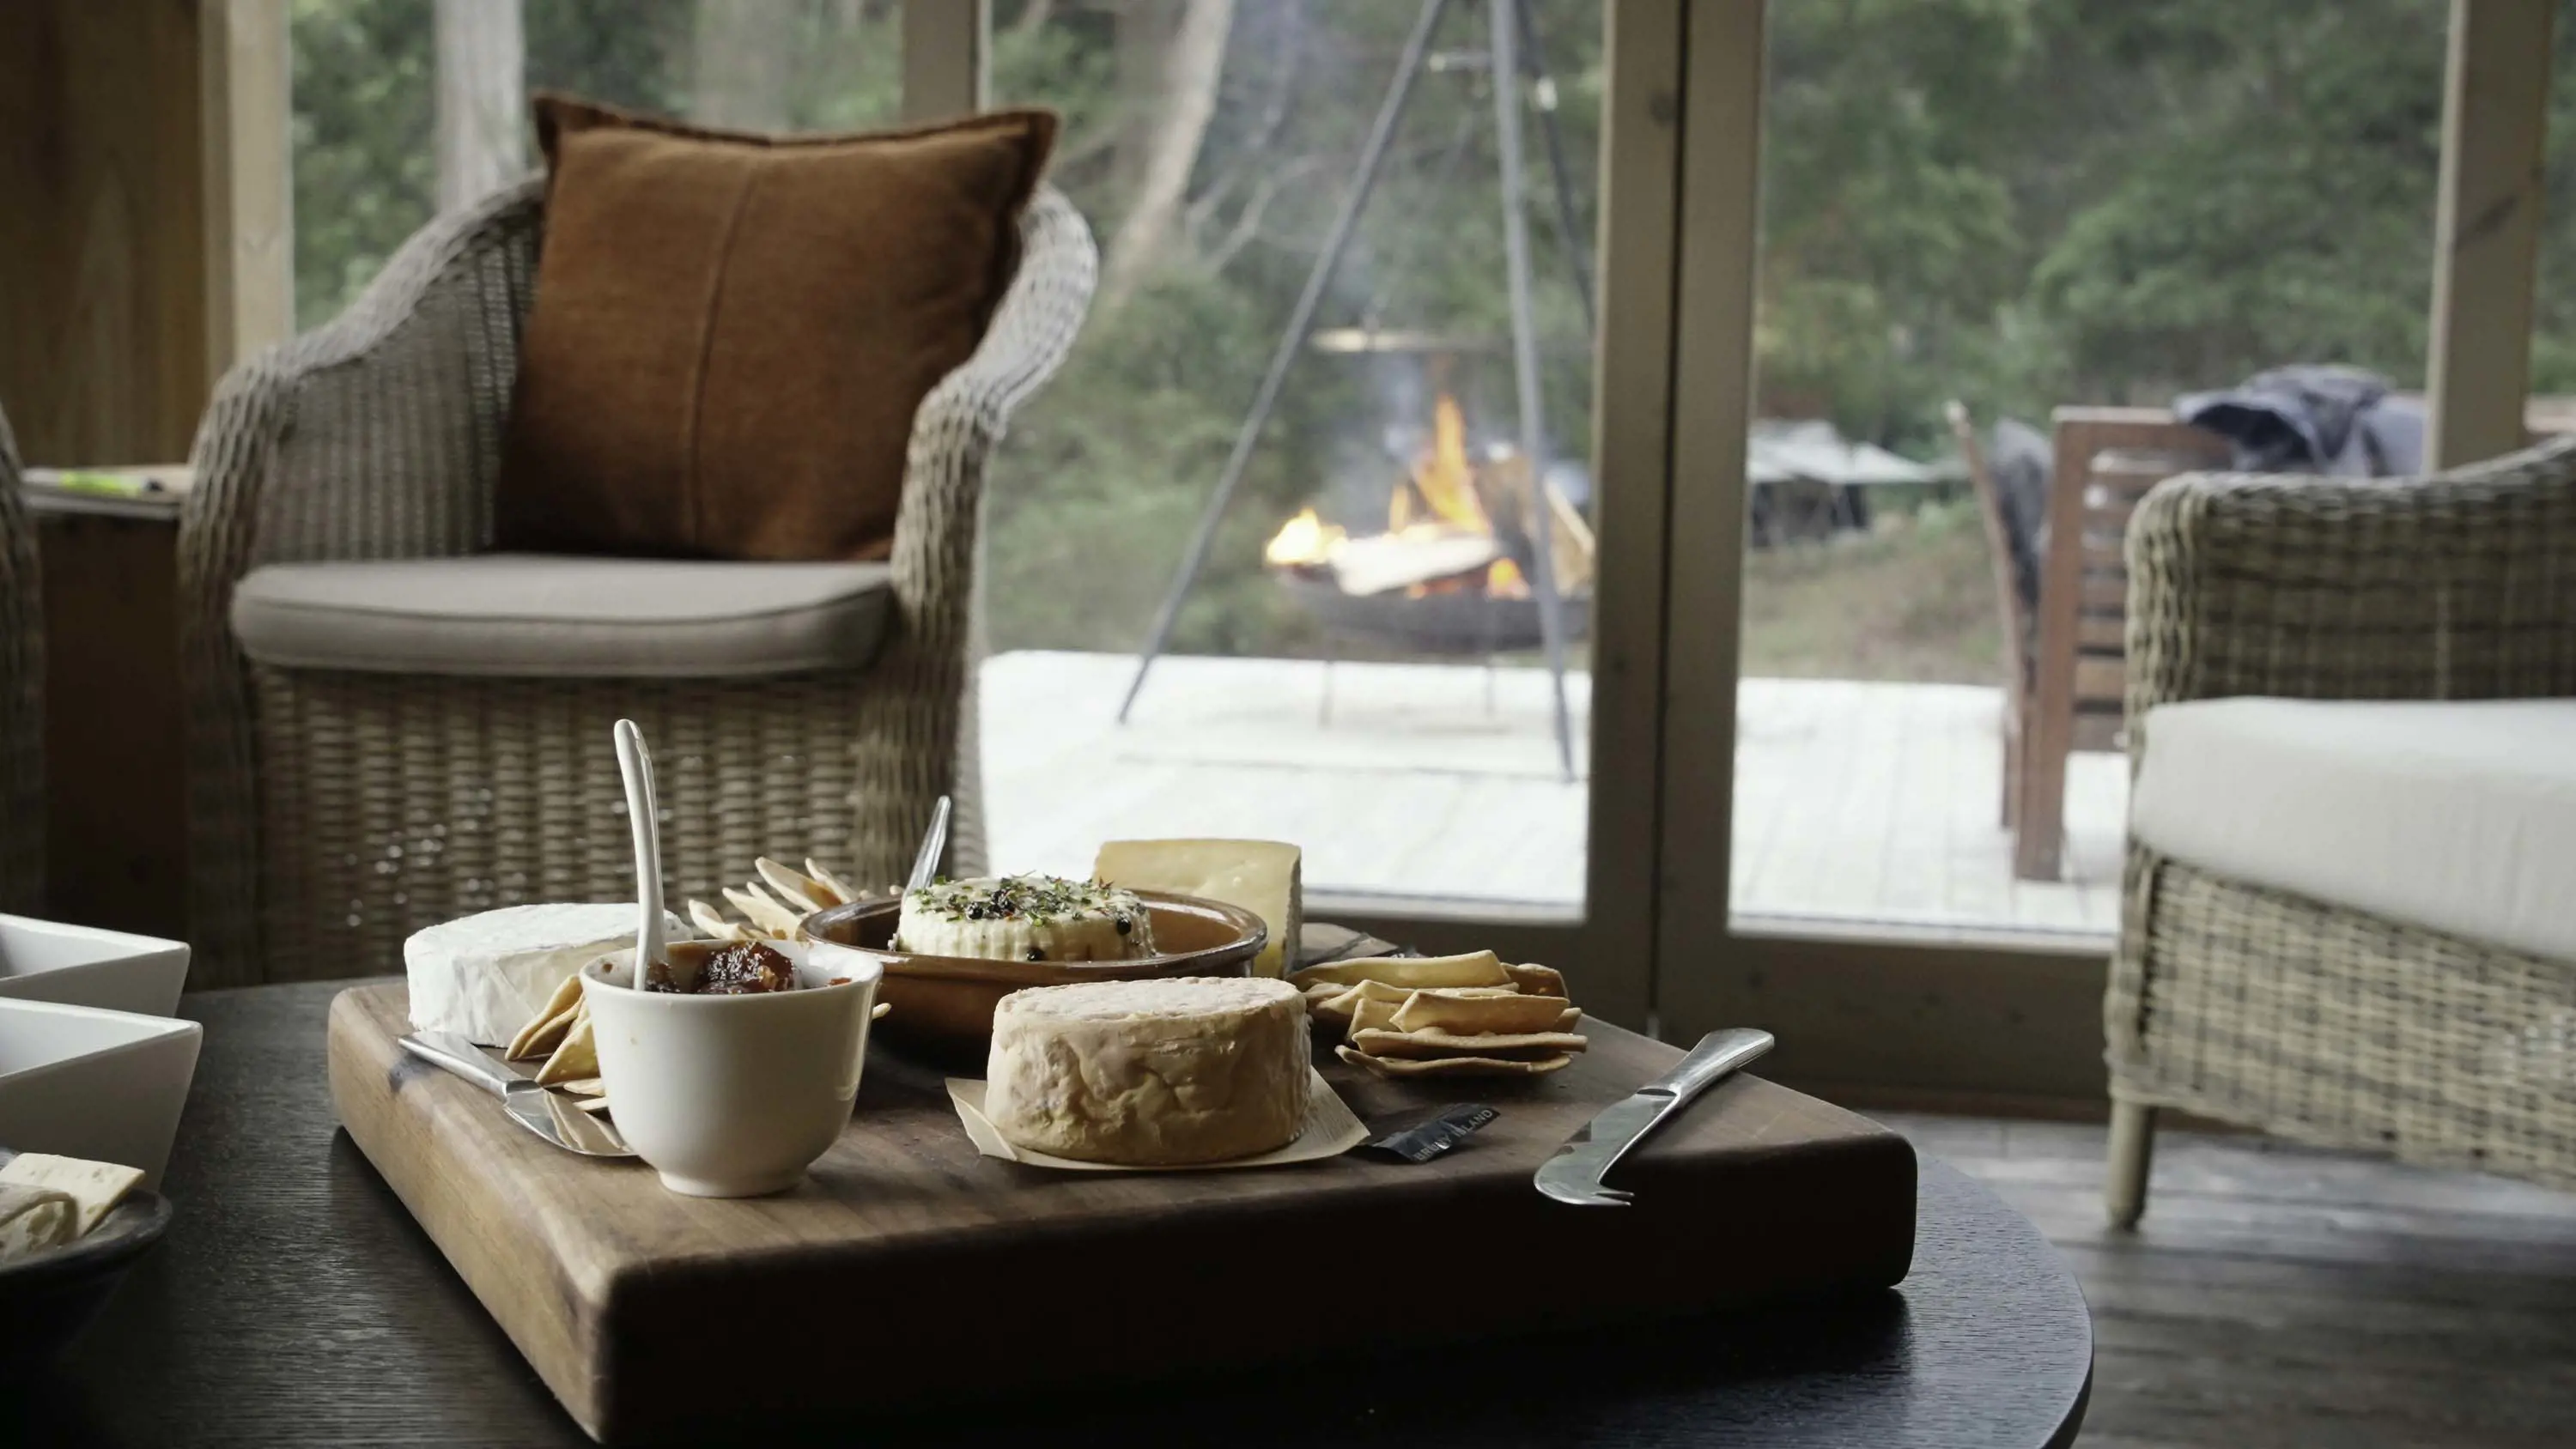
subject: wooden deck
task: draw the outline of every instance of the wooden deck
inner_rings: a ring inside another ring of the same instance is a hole
[[[1531,669],[1188,657],[1161,660],[1128,725],[1114,721],[1134,661],[1127,655],[1012,652],[984,665],[982,722],[993,863],[998,869],[1085,873],[1102,838],[1206,834],[1293,840],[1305,847],[1309,890],[1577,908],[1583,891],[1586,790],[1557,779],[1544,672]],[[2068,776],[2066,882],[2035,884],[2014,879],[2010,836],[2000,826],[2000,690],[1964,686],[1766,679],[1745,681],[1740,695],[1733,901],[1737,916],[1894,926],[1920,936],[2003,930],[2107,936],[2114,928],[2126,768],[2115,756],[2077,755]],[[1578,731],[1588,723],[1588,680],[1569,678]]]

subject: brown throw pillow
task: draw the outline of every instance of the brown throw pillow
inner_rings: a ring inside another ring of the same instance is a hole
[[[877,559],[890,553],[912,423],[922,398],[976,347],[1016,265],[1017,220],[1041,173],[1057,128],[1049,112],[1007,111],[924,128],[856,136],[774,138],[709,131],[544,94],[534,104],[550,172],[545,233],[494,503],[500,549],[766,560]]]

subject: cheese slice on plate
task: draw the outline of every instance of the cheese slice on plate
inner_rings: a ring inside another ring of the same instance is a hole
[[[71,1198],[62,1192],[13,1183],[0,1183],[0,1264],[72,1242],[79,1211]]]
[[[127,1166],[41,1153],[21,1153],[0,1168],[0,1186],[26,1188],[61,1194],[76,1206],[76,1216],[71,1237],[85,1236],[144,1179],[142,1171]]]
[[[1099,849],[1094,868],[1095,879],[1122,887],[1205,897],[1258,913],[1269,929],[1269,939],[1253,965],[1256,976],[1279,977],[1292,967],[1302,924],[1301,850],[1292,844],[1250,840],[1185,839],[1107,842]]]
[[[531,904],[489,911],[432,926],[410,936],[405,945],[411,1020],[417,1030],[455,1032],[480,1045],[507,1045],[543,1009],[563,981],[592,959],[633,943],[637,911],[633,904]],[[692,931],[666,912],[667,940],[692,939]]]

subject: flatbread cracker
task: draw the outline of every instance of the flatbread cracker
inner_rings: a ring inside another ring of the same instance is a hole
[[[598,1077],[588,1077],[557,1082],[553,1084],[557,1089],[578,1097],[589,1098],[603,1097],[606,1093],[604,1080]]]
[[[704,901],[692,898],[687,903],[687,910],[692,923],[706,939],[718,942],[738,942],[752,939],[745,928],[738,923],[727,920],[719,910]]]
[[[1505,965],[1506,971],[1519,991],[1525,994],[1565,997],[1570,996],[1564,976],[1553,968],[1537,964]]]
[[[1552,1031],[1570,1004],[1565,998],[1527,995],[1469,996],[1432,991],[1419,991],[1411,993],[1395,1013],[1391,1024],[1398,1031],[1433,1029],[1464,1034],[1503,1034]]]
[[[563,1041],[534,1078],[540,1086],[554,1086],[567,1081],[599,1077],[600,1071],[591,1019],[585,1010],[579,1013],[575,1022]]]
[[[610,1103],[608,1098],[603,1095],[578,1099],[572,1104],[578,1110],[595,1115],[604,1115],[610,1111]]]
[[[758,931],[782,937],[793,937],[802,916],[772,897],[756,882],[748,882],[742,890],[725,887],[721,893],[726,901],[742,912]]]
[[[860,899],[861,895],[838,876],[811,857],[804,860],[805,874],[819,886],[836,897],[829,904],[847,904]]]
[[[1347,1031],[1354,1036],[1362,1031],[1382,1029],[1390,1026],[1400,1004],[1377,999],[1362,999],[1353,1007]]]
[[[828,893],[817,881],[769,857],[764,856],[755,858],[755,871],[790,906],[808,914],[832,902],[827,900]]]
[[[1382,1058],[1345,1046],[1335,1048],[1339,1058],[1384,1077],[1399,1078],[1422,1076],[1538,1076],[1560,1070],[1573,1060],[1564,1054],[1536,1060],[1513,1060],[1468,1056],[1429,1058]]]
[[[505,1060],[516,1061],[538,1059],[550,1055],[566,1037],[583,1008],[577,999],[573,1005],[524,1028],[505,1051]]]
[[[1435,1030],[1406,1032],[1361,1029],[1352,1031],[1350,1044],[1371,1055],[1413,1057],[1452,1056],[1497,1056],[1583,1052],[1588,1046],[1588,1039],[1578,1034],[1549,1032],[1506,1034],[1459,1034]]]
[[[1492,951],[1482,951],[1458,956],[1369,958],[1309,967],[1291,974],[1287,979],[1301,989],[1318,982],[1339,982],[1350,986],[1369,981],[1413,989],[1433,987],[1511,986],[1514,981]]]

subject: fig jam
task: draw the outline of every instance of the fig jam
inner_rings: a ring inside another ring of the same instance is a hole
[[[797,989],[793,963],[787,957],[760,941],[744,941],[718,947],[707,952],[693,987],[684,988],[671,984],[658,973],[647,989],[694,994],[753,994]]]

